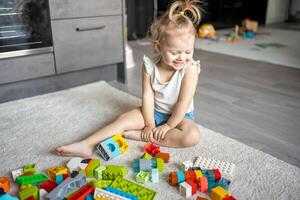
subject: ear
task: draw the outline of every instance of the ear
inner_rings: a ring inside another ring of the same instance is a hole
[[[155,41],[154,44],[154,48],[156,53],[160,53],[160,45],[159,41]]]

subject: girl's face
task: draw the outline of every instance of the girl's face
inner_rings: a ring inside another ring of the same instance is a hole
[[[173,29],[173,32],[167,33],[163,40],[159,43],[156,45],[156,49],[160,54],[161,55],[163,64],[169,68],[175,70],[179,70],[185,65],[189,65],[192,61],[193,56],[194,48],[195,35],[189,31],[185,31],[185,32],[180,31],[180,32]]]

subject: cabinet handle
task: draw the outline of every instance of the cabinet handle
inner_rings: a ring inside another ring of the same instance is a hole
[[[103,29],[107,26],[103,25],[102,26],[96,27],[82,28],[77,27],[76,30],[76,31],[81,32],[79,31],[83,31],[98,30]]]

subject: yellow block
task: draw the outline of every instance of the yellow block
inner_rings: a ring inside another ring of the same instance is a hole
[[[214,188],[211,191],[210,196],[211,200],[221,200],[227,196],[229,196],[229,192],[220,186],[218,186]]]
[[[120,148],[122,153],[123,153],[127,150],[128,146],[128,145],[125,140],[122,136],[121,134],[116,134],[116,135],[112,137],[115,142],[117,143]]]
[[[203,177],[203,175],[201,171],[202,170],[194,170],[194,171],[196,175],[197,180],[202,177]]]

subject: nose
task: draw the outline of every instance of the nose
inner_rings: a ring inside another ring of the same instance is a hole
[[[180,53],[177,58],[177,60],[183,60],[183,55],[184,57],[183,53]]]

